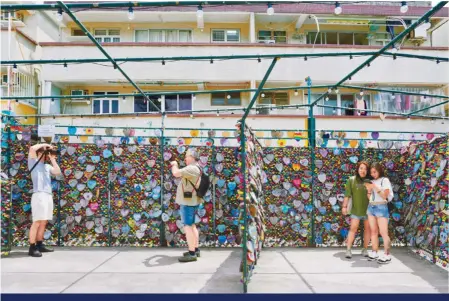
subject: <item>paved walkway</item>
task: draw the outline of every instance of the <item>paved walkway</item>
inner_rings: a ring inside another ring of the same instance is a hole
[[[224,249],[202,250],[202,256],[197,263],[179,264],[176,258],[183,250],[171,249],[93,248],[62,248],[53,253],[44,254],[43,258],[29,258],[23,249],[13,251],[10,256],[1,259],[1,292],[47,293],[241,293],[242,289],[238,270],[241,251],[237,249]],[[344,259],[344,249],[264,249],[259,264],[249,286],[249,292],[262,293],[448,293],[448,273],[413,254],[406,249],[393,249],[393,261],[387,265],[380,265],[375,262],[369,262],[356,251],[352,260]]]

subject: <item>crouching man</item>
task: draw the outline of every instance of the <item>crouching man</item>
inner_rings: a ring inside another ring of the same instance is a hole
[[[29,239],[30,245],[29,252],[29,256],[36,257],[41,257],[43,252],[53,252],[53,250],[48,248],[43,244],[45,228],[49,220],[53,220],[53,207],[54,207],[52,195],[51,175],[56,176],[62,173],[56,161],[55,148],[48,144],[37,144],[30,147],[28,159],[28,167],[30,171],[33,185],[33,193],[31,201],[32,223],[29,233]]]

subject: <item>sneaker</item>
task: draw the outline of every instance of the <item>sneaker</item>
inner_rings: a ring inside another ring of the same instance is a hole
[[[42,257],[42,253],[39,250],[35,244],[34,246],[30,246],[28,255],[32,257]]]
[[[39,252],[43,253],[46,252],[54,252],[54,250],[46,247],[42,242],[38,242],[36,246],[38,248]]]
[[[369,254],[367,249],[362,249],[361,255],[364,257],[369,257]]]
[[[352,258],[352,253],[350,249],[347,249],[346,251],[345,258],[350,259]]]
[[[199,250],[195,253],[196,257],[198,257],[199,259],[200,255],[200,250]],[[184,252],[183,255],[184,257],[189,255],[191,253],[187,252]]]
[[[192,255],[188,254],[187,256],[183,256],[178,258],[178,261],[184,263],[188,262],[192,262],[197,261],[197,257],[196,255]]]
[[[373,251],[370,251],[368,257],[370,261],[372,261],[377,260],[379,257],[378,253]]]
[[[377,261],[379,264],[383,264],[391,262],[391,255],[383,254],[383,255],[379,257]]]

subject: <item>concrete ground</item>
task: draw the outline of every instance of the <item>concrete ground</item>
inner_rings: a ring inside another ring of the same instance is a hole
[[[110,248],[61,248],[52,253],[47,253],[41,258],[29,258],[24,249],[14,251],[7,257],[1,259],[1,293],[8,293],[242,293],[239,269],[241,249],[220,249],[202,250],[202,255],[197,263],[178,264],[177,258],[183,250],[176,249]],[[406,249],[394,249],[392,262],[386,265],[370,262],[360,256],[356,249],[351,260],[344,259],[344,249],[264,249],[248,288],[249,293],[448,293],[448,272],[420,258]]]

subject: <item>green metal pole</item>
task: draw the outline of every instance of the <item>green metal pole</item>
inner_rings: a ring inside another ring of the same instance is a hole
[[[245,111],[245,112],[241,120],[242,120],[243,123],[246,119],[252,107],[257,100],[258,97],[266,82],[274,67],[279,59],[277,57],[272,60],[271,64],[258,87],[253,97]]]
[[[368,65],[378,57],[386,52],[389,48],[394,46],[397,42],[403,39],[407,34],[413,30],[419,25],[429,18],[443,7],[449,2],[447,1],[441,1],[416,21],[394,38],[376,53],[352,71],[341,80],[332,87],[337,87],[344,83],[347,80],[357,73],[366,66]],[[313,104],[317,103],[320,100],[330,93],[326,92],[316,99]]]
[[[58,184],[58,194],[57,213],[57,217],[58,215],[57,221],[58,219],[57,225],[58,229],[58,234],[57,245],[60,246],[61,246],[61,230],[60,232],[61,224],[61,186],[62,182],[61,180]],[[61,145],[59,141],[58,144],[58,165],[61,166]]]
[[[339,53],[335,52],[311,53],[279,54],[259,54],[231,55],[196,56],[183,56],[161,57],[125,57],[114,58],[114,62],[150,62],[154,61],[158,62],[167,61],[165,62],[182,61],[198,61],[223,60],[268,59],[277,57],[282,58],[301,58],[305,57],[312,58],[324,57],[361,56],[367,56],[374,55],[378,52],[374,51],[366,52],[343,52]],[[5,66],[22,65],[30,65],[37,64],[41,65],[48,64],[58,65],[71,64],[96,63],[102,63],[109,62],[109,59],[99,58],[86,58],[84,59],[55,59],[33,60],[8,60],[2,61],[1,65]],[[443,62],[448,62],[449,58],[445,57],[417,55],[413,54],[398,53],[394,54],[386,52],[381,55],[421,59]]]
[[[165,211],[165,207],[164,200],[163,196],[165,191],[164,186],[165,163],[163,153],[164,155],[165,141],[165,112],[166,111],[162,112],[161,125],[161,137],[160,142],[161,164],[161,179],[160,177],[161,185],[161,190],[160,201],[162,213],[160,217],[160,221],[161,223],[159,228],[160,230],[160,240],[159,244],[164,247],[167,246],[166,236],[165,229],[165,224],[163,220],[162,219],[162,215]]]
[[[247,240],[248,242],[247,233],[247,211],[246,188],[246,184],[247,179],[246,172],[246,145],[245,126],[245,121],[246,120],[242,119],[241,126],[241,131],[240,135],[241,143],[241,157],[242,167],[241,167],[243,178],[243,202],[244,206],[243,207],[243,225],[242,229],[243,239],[243,250],[242,254],[243,258],[243,289],[244,293],[247,293],[248,278],[249,274],[248,272],[247,251],[248,251],[247,246]]]
[[[117,63],[100,44],[92,35],[87,29],[76,17],[67,6],[61,1],[57,1],[58,4],[70,17],[80,28],[89,38],[97,47],[109,60],[112,64],[114,68],[114,69],[118,69],[127,80],[141,93],[142,93],[145,98],[156,110],[160,112],[159,108],[152,102],[150,98],[144,95],[144,93],[138,86],[124,71]]]
[[[316,246],[315,231],[315,217],[314,194],[314,190],[313,192],[314,187],[315,165],[315,148],[316,144],[315,131],[315,120],[313,112],[314,106],[312,105],[311,94],[312,81],[310,77],[306,77],[306,81],[309,88],[308,93],[309,114],[308,121],[308,132],[309,146],[311,154],[311,169],[312,173],[311,188],[311,200],[313,208],[311,212],[311,220],[310,224],[311,230],[311,240],[309,240],[309,246]]]
[[[110,178],[112,164],[111,163],[112,157],[111,155],[108,159],[108,176],[107,174],[108,179],[108,183],[107,187],[108,191],[107,190],[108,196],[108,242],[108,246],[111,247],[112,245],[112,227],[111,223],[113,216],[112,218],[111,201],[111,189],[113,184]],[[111,146],[112,145],[108,145],[108,150]]]

